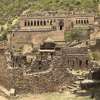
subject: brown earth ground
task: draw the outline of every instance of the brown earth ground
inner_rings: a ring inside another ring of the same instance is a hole
[[[6,97],[2,96],[0,96],[0,100],[76,100],[74,99],[79,100],[94,100],[96,99],[91,99],[90,96],[78,96],[74,94],[70,93],[72,92],[66,91],[62,93],[56,93],[58,92],[52,93],[47,93],[34,95],[29,93],[30,94],[23,94],[19,96],[15,97],[10,97],[12,98],[8,99]]]

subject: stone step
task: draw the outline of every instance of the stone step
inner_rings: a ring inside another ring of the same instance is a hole
[[[71,83],[71,86],[76,87],[78,87],[78,85],[73,83],[72,85]]]
[[[73,87],[71,86],[67,86],[67,87],[71,92],[80,90],[80,88]]]
[[[10,96],[10,92],[5,88],[2,86],[0,86],[0,91],[4,93],[5,95]]]
[[[75,84],[80,85],[80,81],[74,81],[76,82],[72,82]]]

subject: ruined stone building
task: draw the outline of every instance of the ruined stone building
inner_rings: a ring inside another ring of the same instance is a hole
[[[64,86],[66,86],[71,83],[74,79],[72,75],[68,72],[68,69],[82,69],[86,68],[87,69],[90,65],[90,59],[89,57],[87,48],[78,48],[65,46],[59,49],[57,47],[53,40],[52,41],[49,37],[44,43],[45,44],[41,44],[40,49],[34,53],[33,52],[24,54],[20,53],[12,52],[12,50],[8,51],[10,50],[5,48],[4,49],[5,45],[4,43],[1,43],[0,54],[0,77],[0,85],[1,85],[7,89],[9,90],[13,87],[16,91],[16,93],[31,92],[35,93],[39,93],[48,92],[57,91]],[[29,55],[30,57],[31,55],[31,61],[30,59]]]
[[[63,62],[64,61],[63,63],[66,65],[71,67],[72,69],[77,68],[81,68],[82,69],[91,67],[90,66],[90,58],[88,53],[88,49],[84,47],[80,48],[74,47],[70,47],[72,48],[66,47],[68,48],[64,48],[63,55],[63,60],[64,58]]]
[[[27,62],[27,55],[18,54],[9,52],[8,50],[3,51],[5,52],[0,52],[0,57],[1,61],[0,66],[0,85],[4,86],[5,88],[9,90],[13,87],[16,91],[16,93],[30,92],[37,93],[49,92],[58,91],[64,86],[66,86],[72,82],[73,80],[74,82],[74,77],[69,73],[67,69],[76,69],[76,68],[80,69],[88,68],[90,64],[90,57],[89,59],[87,48],[77,48],[65,47],[58,50],[55,49],[55,44],[49,42],[42,45],[41,46],[39,53],[37,54],[35,58],[34,59],[35,54],[31,54],[32,57],[33,55],[32,61]],[[37,57],[40,56],[41,58],[41,59]]]
[[[75,29],[79,28],[87,30],[87,31],[93,27],[95,20],[95,16],[92,14],[69,14],[65,12],[49,11],[48,12],[44,11],[42,12],[35,12],[24,14],[21,15],[20,18],[18,26],[14,29],[10,31],[11,35],[10,38],[10,42],[12,46],[12,48],[24,48],[22,47],[26,44],[33,43],[35,45],[39,45],[45,40],[49,37],[57,43],[58,43],[62,44],[64,41],[64,33],[73,29]]]
[[[45,12],[37,12],[24,14],[20,16],[19,22],[17,27],[10,31],[9,30],[10,34],[8,36],[8,45],[9,49],[5,50],[2,55],[2,53],[0,53],[1,56],[0,56],[4,63],[0,63],[0,68],[2,69],[0,73],[0,84],[2,85],[9,90],[13,87],[17,92],[18,93],[28,91],[33,91],[31,92],[37,93],[57,91],[64,85],[70,84],[70,82],[74,81],[72,74],[71,75],[68,71],[68,67],[69,69],[82,68],[88,68],[90,65],[90,59],[88,54],[88,50],[85,46],[84,48],[72,47],[67,46],[63,43],[65,42],[64,37],[64,33],[73,29],[81,28],[87,30],[87,31],[94,26],[95,18],[95,16],[90,14],[69,14],[65,12],[59,12],[51,11],[47,12],[43,11]],[[56,44],[64,44],[62,45],[64,46],[60,47]],[[20,50],[23,48],[24,52],[23,54]],[[35,46],[40,48],[35,50]],[[20,51],[21,52],[15,52],[19,50]],[[29,52],[25,52],[26,51],[31,51]],[[28,49],[27,47],[26,45],[28,45]]]

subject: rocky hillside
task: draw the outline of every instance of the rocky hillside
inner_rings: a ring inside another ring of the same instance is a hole
[[[72,10],[74,8],[82,9],[86,9],[94,11],[96,10],[96,6],[99,2],[99,0],[0,0],[0,23],[1,25],[5,23],[7,21],[11,21],[9,20],[14,18],[14,17],[18,16],[25,10],[29,8],[33,9],[31,10],[42,9],[48,10],[51,9],[59,9],[59,8]]]
[[[99,2],[99,0],[38,0],[38,1],[37,5],[31,7],[34,9],[36,7],[40,9],[40,8],[43,9],[47,10],[51,9],[55,10],[56,9],[63,9],[72,10],[76,8],[79,9],[84,9],[90,11],[88,10],[92,11],[90,10],[96,11],[96,7],[98,6],[96,6]]]
[[[90,12],[91,11],[96,12],[97,10],[97,6],[100,2],[100,0],[0,0],[0,33],[5,33],[4,30],[5,30],[4,27],[7,27],[11,26],[12,21],[16,19],[22,12],[28,9],[32,10],[30,11],[41,10],[39,9],[46,10],[51,10],[60,9],[71,10],[69,11],[74,10],[79,10],[81,11],[83,9]],[[5,28],[7,29],[9,28]],[[2,40],[1,38],[0,40]],[[5,26],[2,26],[3,25]]]
[[[10,22],[10,21],[14,19],[12,18],[16,18],[15,17],[20,15],[23,11],[27,9],[33,4],[35,0],[0,0],[0,23],[1,25],[7,23],[5,22]]]

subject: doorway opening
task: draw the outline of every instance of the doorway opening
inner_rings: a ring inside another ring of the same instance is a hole
[[[59,29],[62,30],[63,30],[64,25],[64,21],[62,20],[60,21],[59,22]]]

